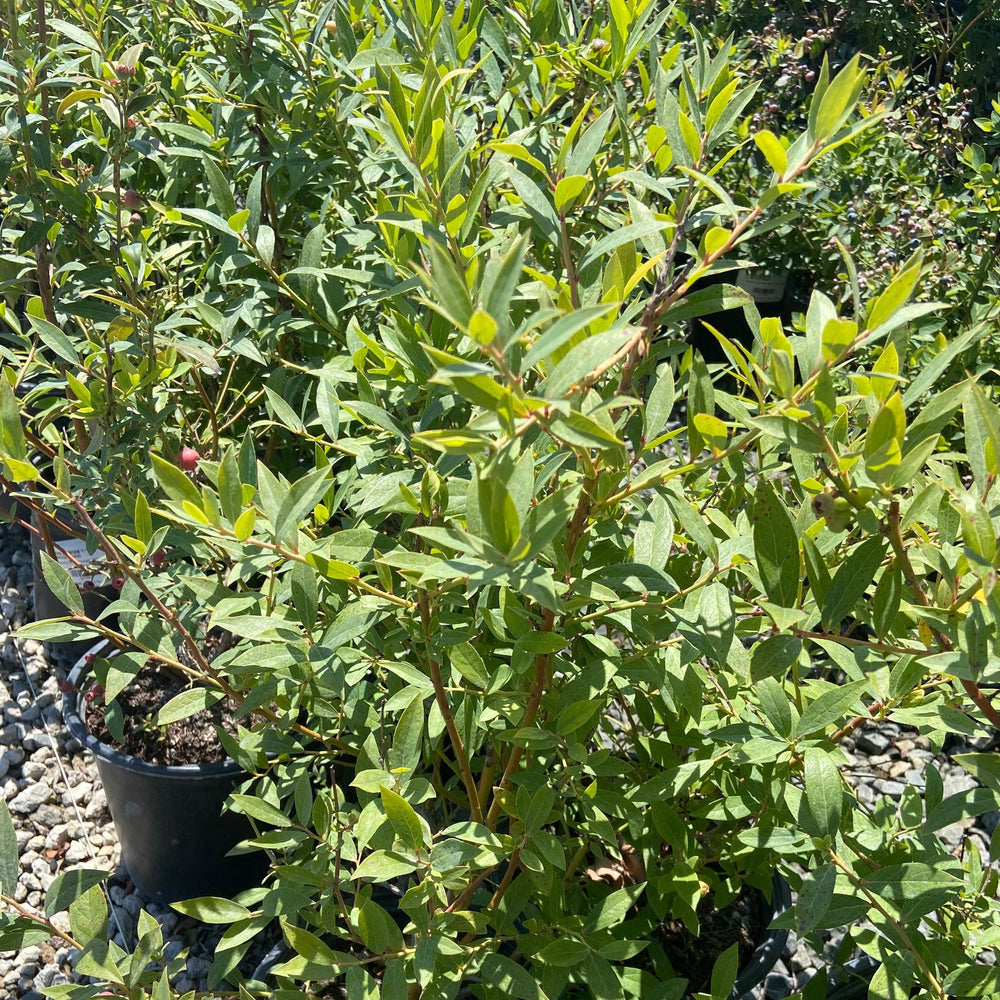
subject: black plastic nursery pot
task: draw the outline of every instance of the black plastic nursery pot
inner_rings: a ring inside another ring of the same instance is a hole
[[[64,531],[50,524],[47,529],[56,551],[56,558],[68,571],[81,590],[85,613],[94,619],[118,596],[105,569],[102,553],[88,554],[85,543],[69,531]],[[45,582],[42,570],[41,553],[47,548],[39,534],[32,531],[31,539],[32,566],[34,579],[33,591],[35,620],[68,617],[71,612],[54,594]],[[58,645],[60,653],[70,660],[77,660],[94,644],[93,636],[81,639],[48,640]],[[32,516],[32,524],[37,529],[39,525],[38,517]]]
[[[771,898],[767,899],[762,892],[755,893],[758,914],[763,928],[751,961],[740,970],[728,1000],[737,1000],[763,982],[780,958],[788,938],[789,930],[782,928],[773,929],[769,926],[775,918],[790,908],[792,902],[790,885],[779,872],[775,872],[772,878]],[[691,994],[686,994],[682,1000],[692,1000]]]
[[[83,697],[88,665],[82,656],[70,671],[69,680],[74,688],[64,697],[64,719],[68,729],[94,756],[120,844],[122,859],[134,884],[146,898],[161,903],[207,895],[229,897],[260,882],[267,869],[267,857],[260,852],[227,857],[229,851],[238,843],[254,835],[247,818],[232,812],[223,813],[223,803],[245,773],[233,760],[201,765],[168,766],[145,762],[106,745],[91,734],[84,721]]]

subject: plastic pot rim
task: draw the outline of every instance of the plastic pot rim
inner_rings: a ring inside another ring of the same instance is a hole
[[[102,742],[89,731],[84,720],[85,714],[82,705],[84,693],[78,682],[89,673],[90,666],[87,662],[87,657],[100,655],[111,644],[106,640],[102,640],[92,647],[75,662],[69,671],[68,678],[74,689],[65,694],[63,700],[63,717],[65,725],[73,737],[77,739],[95,756],[105,760],[124,770],[139,774],[154,775],[161,779],[190,781],[199,779],[212,780],[224,776],[235,776],[244,772],[243,768],[231,758],[216,763],[176,765],[167,765],[143,761]]]

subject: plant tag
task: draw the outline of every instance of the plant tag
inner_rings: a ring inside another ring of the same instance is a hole
[[[110,583],[110,576],[105,572],[107,560],[105,554],[99,550],[93,553],[87,551],[86,541],[82,539],[71,538],[54,542],[56,561],[67,570],[73,580],[78,586],[87,581],[92,581],[96,588]]]
[[[762,303],[770,303],[779,302],[784,295],[787,283],[788,271],[781,271],[773,274],[758,270],[741,269],[737,275],[736,285],[751,295],[755,302]]]

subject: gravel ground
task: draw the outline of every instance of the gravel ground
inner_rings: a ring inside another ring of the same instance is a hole
[[[39,642],[13,639],[10,632],[31,617],[31,560],[25,532],[0,523],[0,784],[17,832],[21,870],[15,900],[42,912],[45,893],[58,873],[76,868],[101,868],[110,872],[106,887],[115,942],[129,949],[140,910],[144,908],[160,922],[170,957],[186,953],[186,967],[173,981],[177,990],[207,989],[206,979],[215,946],[224,928],[200,923],[142,898],[121,866],[116,836],[95,768],[79,744],[62,729],[59,684],[67,668]],[[925,739],[893,722],[864,727],[841,744],[850,757],[848,773],[860,787],[861,799],[872,803],[884,796],[899,799],[908,784],[922,787],[927,766],[940,771],[946,797],[977,783],[944,753],[934,754]],[[72,951],[56,939],[15,952],[0,952],[0,996],[17,1000],[44,1000],[38,989],[72,980]],[[782,958],[760,988],[741,1000],[780,1000],[801,989],[819,970],[834,962],[844,931],[826,933],[823,957],[791,933]],[[955,824],[939,833],[949,846],[957,850],[967,836],[974,839],[985,856],[1000,814],[993,813]],[[249,955],[244,967],[250,973],[274,940],[266,940]],[[992,742],[985,737],[970,746],[984,750]],[[68,931],[64,913],[54,919]]]

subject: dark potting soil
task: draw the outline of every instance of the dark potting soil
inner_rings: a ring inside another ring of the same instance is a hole
[[[736,942],[738,944],[739,968],[743,968],[750,963],[765,927],[755,890],[744,885],[739,896],[723,909],[715,909],[713,893],[708,893],[700,900],[697,910],[700,934],[695,937],[680,920],[668,919],[660,925],[658,940],[677,974],[688,978],[688,992],[693,993],[708,990],[711,980],[711,973],[717,958]]]
[[[100,741],[143,761],[171,766],[221,762],[228,757],[217,735],[214,725],[221,725],[229,734],[236,735],[236,724],[232,715],[233,707],[227,698],[210,707],[166,727],[157,727],[148,722],[163,705],[189,687],[188,679],[169,668],[146,665],[117,697],[124,714],[124,744],[115,739],[108,730],[105,722],[103,701],[96,699],[86,704],[86,725],[90,732]]]

